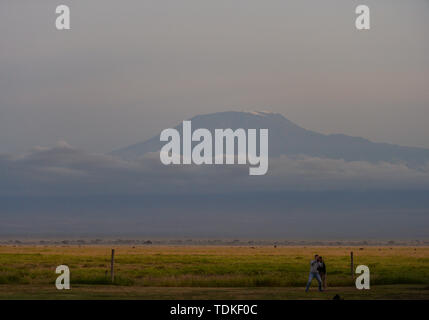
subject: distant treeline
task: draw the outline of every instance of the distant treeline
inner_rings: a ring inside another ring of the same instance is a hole
[[[103,239],[98,238],[94,239],[66,239],[62,240],[56,239],[8,239],[0,240],[0,245],[202,245],[200,246],[209,245],[242,246],[252,246],[256,245],[263,246],[350,246],[429,246],[429,240],[340,240],[319,240],[266,240],[212,239],[187,239],[183,240],[177,239],[158,239],[154,240],[146,239]]]

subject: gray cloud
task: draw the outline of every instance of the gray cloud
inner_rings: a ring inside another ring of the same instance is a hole
[[[4,154],[0,156],[0,195],[61,195],[148,194],[215,194],[291,190],[308,191],[385,189],[390,190],[429,189],[429,164],[417,170],[409,168],[405,164],[379,163],[372,163],[360,161],[347,162],[342,160],[315,158],[304,156],[271,158],[267,176],[249,176],[247,165],[202,166],[190,165],[163,166],[160,162],[158,153],[153,153],[137,161],[124,161],[108,155],[89,153],[74,148],[62,141],[54,148],[35,148],[26,154],[18,156]]]
[[[400,164],[356,162],[306,157],[292,157],[271,158],[267,176],[249,176],[247,166],[165,166],[160,163],[158,154],[151,154],[135,162],[126,162],[102,154],[86,153],[63,142],[53,148],[35,148],[25,155],[0,155],[0,230],[1,234],[50,235],[61,235],[118,234],[172,237],[208,237],[323,238],[327,239],[340,238],[426,238],[428,233],[428,210],[429,170],[428,166],[415,170]]]

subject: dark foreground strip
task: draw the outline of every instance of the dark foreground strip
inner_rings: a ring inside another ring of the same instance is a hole
[[[99,317],[107,317],[111,319],[216,319],[304,319],[311,318],[324,319],[337,318],[348,319],[352,318],[369,319],[379,318],[374,313],[382,315],[380,319],[384,319],[388,316],[406,313],[408,318],[415,314],[425,315],[429,309],[429,301],[267,301],[255,300],[233,301],[196,301],[192,300],[174,301],[110,301],[106,300],[100,301],[31,301],[0,301],[1,314],[10,314],[15,318],[40,316],[40,318],[54,318],[58,319],[67,318],[84,319],[90,317],[94,319],[102,319]]]

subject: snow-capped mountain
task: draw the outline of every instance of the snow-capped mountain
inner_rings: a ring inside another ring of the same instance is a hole
[[[413,167],[423,165],[429,161],[429,149],[401,146],[385,143],[375,143],[363,138],[349,136],[341,134],[332,134],[328,135],[305,129],[293,123],[280,114],[267,112],[235,112],[231,111],[200,115],[191,118],[192,124],[192,130],[203,128],[209,129],[214,135],[214,129],[236,129],[240,128],[247,129],[269,129],[269,157],[276,157],[282,155],[305,155],[315,157],[341,159],[348,161],[391,162],[401,162]],[[159,134],[148,140],[115,151],[111,154],[127,160],[137,159],[149,152],[158,152],[165,142],[160,142]],[[181,134],[182,128],[182,123],[175,127]]]

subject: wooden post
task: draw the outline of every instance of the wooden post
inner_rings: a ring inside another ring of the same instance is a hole
[[[114,257],[115,249],[112,249],[111,256],[111,281],[113,284],[114,280]]]
[[[353,255],[353,251],[350,252],[351,264],[351,275],[353,281],[354,279],[354,266]]]

